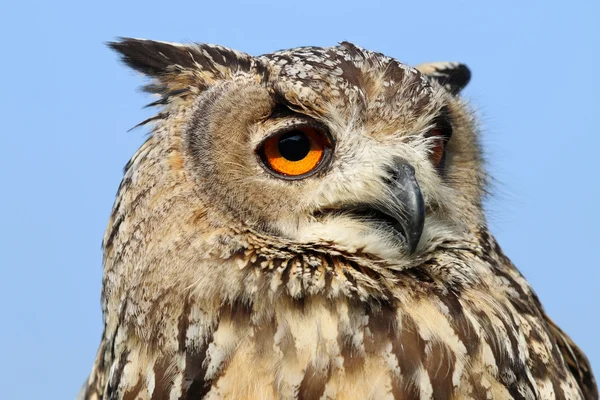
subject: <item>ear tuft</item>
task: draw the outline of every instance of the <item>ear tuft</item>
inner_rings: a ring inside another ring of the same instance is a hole
[[[247,72],[251,70],[253,58],[246,54],[222,46],[206,44],[193,44],[187,45],[149,40],[128,38],[122,38],[118,41],[107,43],[110,48],[118,52],[125,63],[132,68],[157,80],[152,84],[145,87],[148,92],[159,93],[183,90],[192,87],[203,89],[217,81],[228,79],[237,72],[242,71]]]
[[[108,47],[120,53],[122,59],[127,65],[136,70],[150,76],[156,76],[166,73],[170,66],[178,65],[181,68],[193,68],[193,58],[187,46],[178,44],[131,38],[121,38],[121,41],[111,42],[107,43]]]
[[[451,94],[456,95],[467,85],[471,78],[471,73],[468,67],[464,64],[453,62],[435,62],[417,65],[416,69],[431,79],[435,80],[448,90]]]

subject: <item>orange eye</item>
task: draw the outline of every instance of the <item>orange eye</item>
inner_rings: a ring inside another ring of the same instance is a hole
[[[330,149],[327,137],[325,133],[315,128],[314,127],[297,127],[271,137],[264,141],[259,151],[260,155],[265,165],[274,173],[290,178],[304,177],[308,174],[315,171],[325,157],[329,155]]]
[[[425,136],[432,138],[432,146],[430,150],[429,158],[431,162],[434,166],[439,168],[443,167],[443,163],[445,154],[445,150],[448,139],[447,135],[444,135],[441,129],[433,129]]]

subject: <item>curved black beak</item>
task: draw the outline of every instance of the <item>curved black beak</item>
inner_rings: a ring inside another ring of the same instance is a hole
[[[320,213],[344,211],[368,221],[379,222],[384,226],[395,231],[400,240],[405,241],[407,253],[415,253],[423,231],[425,216],[425,209],[424,200],[412,166],[404,162],[399,162],[394,168],[390,170],[387,179],[388,190],[385,196],[376,201],[367,203],[354,203],[341,208],[337,208],[326,210],[321,210]]]
[[[396,222],[393,226],[404,238],[409,252],[414,254],[422,234],[425,217],[425,209],[424,200],[418,183],[415,176],[415,171],[413,167],[406,163],[399,163],[391,172],[389,181],[391,196],[381,203],[374,206],[377,210],[393,218]]]

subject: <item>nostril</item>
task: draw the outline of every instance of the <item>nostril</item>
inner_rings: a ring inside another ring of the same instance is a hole
[[[403,162],[398,164],[394,167],[387,167],[387,173],[384,179],[386,183],[390,184],[398,181],[402,176],[403,179],[410,178],[415,178],[415,170],[413,166],[409,164]]]
[[[401,167],[408,176],[413,177],[415,176],[415,170],[413,166],[409,164],[402,164]]]

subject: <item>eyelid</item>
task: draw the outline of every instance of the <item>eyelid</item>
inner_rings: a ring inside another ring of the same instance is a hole
[[[452,122],[449,111],[447,107],[443,107],[440,111],[438,115],[433,119],[432,126],[428,133],[424,136],[429,138],[428,134],[432,131],[437,129],[437,130],[441,131],[442,135],[446,140],[446,144],[452,136],[453,130]]]
[[[442,111],[432,122],[430,129],[425,133],[424,137],[432,140],[431,147],[432,145],[431,152],[429,155],[429,159],[441,175],[445,174],[445,163],[447,152],[447,145],[451,138],[452,134],[452,127],[451,120],[446,109],[442,109]]]
[[[310,119],[298,119],[298,121],[287,121],[284,125],[280,125],[276,128],[272,129],[270,133],[262,139],[257,147],[258,148],[264,143],[269,140],[275,137],[283,134],[290,131],[295,130],[300,130],[304,128],[311,128],[323,133],[327,140],[327,144],[333,147],[334,140],[328,129],[324,125]]]

